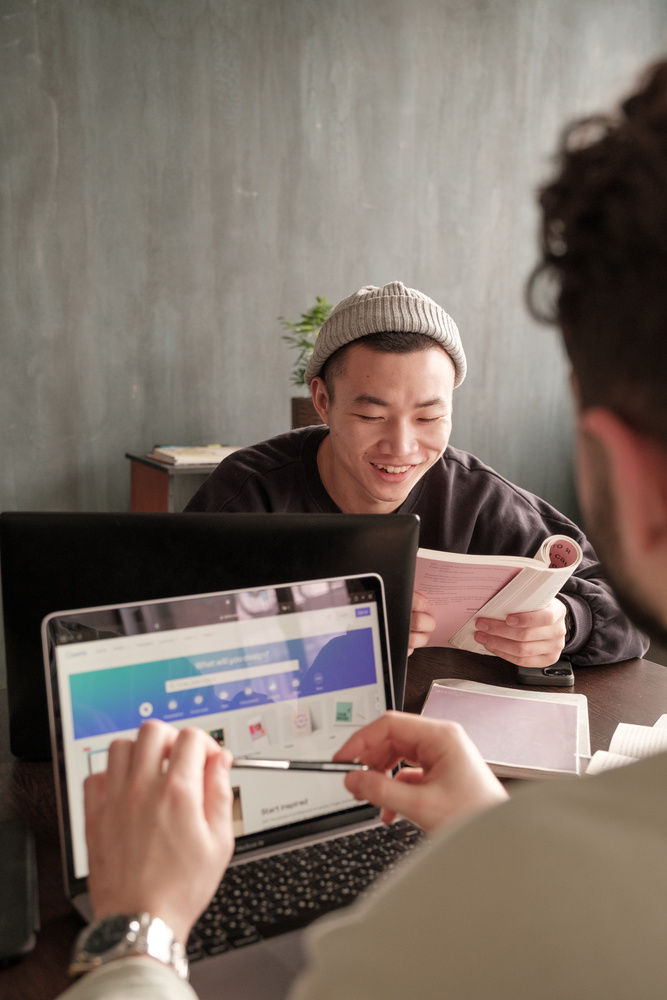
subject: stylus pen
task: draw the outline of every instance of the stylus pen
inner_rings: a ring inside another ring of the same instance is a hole
[[[370,770],[367,765],[356,762],[310,761],[303,761],[280,759],[235,758],[231,767],[244,768],[251,768],[277,770],[300,770],[324,772],[338,772],[361,771]]]

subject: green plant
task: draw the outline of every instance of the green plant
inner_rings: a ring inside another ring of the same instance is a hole
[[[317,296],[315,305],[309,310],[301,315],[300,320],[292,321],[282,317],[278,317],[280,323],[288,332],[281,337],[290,347],[298,352],[294,362],[290,381],[297,386],[305,386],[304,374],[313,350],[315,341],[321,327],[333,310],[333,305],[328,302],[326,298]]]

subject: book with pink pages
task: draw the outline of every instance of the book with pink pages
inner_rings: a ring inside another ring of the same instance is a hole
[[[463,727],[495,774],[500,777],[519,778],[550,778],[583,775],[590,760],[590,741],[587,699],[584,695],[551,691],[537,692],[520,690],[458,679],[440,679],[433,681],[422,711],[424,717],[456,721]]]
[[[474,640],[475,622],[479,616],[504,620],[509,614],[537,610],[546,606],[559,591],[581,562],[582,550],[576,541],[564,535],[553,535],[545,539],[534,557],[496,555],[484,556],[444,552],[420,548],[417,554],[414,589],[429,599],[431,613],[436,619],[436,625],[427,645],[459,648],[487,655],[487,650]]]

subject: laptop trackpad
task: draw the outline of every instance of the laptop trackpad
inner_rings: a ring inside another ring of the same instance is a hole
[[[304,965],[303,931],[295,931],[252,945],[193,963],[190,967],[190,982],[202,1000],[221,998],[228,1000],[283,1000],[296,976]]]

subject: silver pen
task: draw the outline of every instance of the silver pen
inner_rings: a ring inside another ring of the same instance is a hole
[[[251,768],[277,770],[299,770],[325,772],[337,772],[362,771],[370,770],[367,765],[357,762],[311,761],[280,759],[262,759],[246,757],[233,759],[232,767],[241,768]]]

